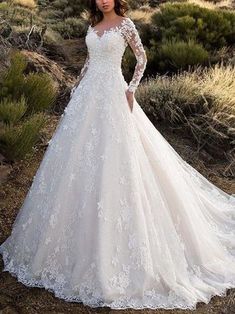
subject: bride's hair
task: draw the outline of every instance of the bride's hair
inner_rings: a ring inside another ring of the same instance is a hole
[[[96,1],[97,0],[90,0],[90,14],[89,19],[92,26],[96,25],[98,23],[102,20],[103,16],[103,13],[99,10],[97,10]],[[125,13],[128,9],[127,1],[125,0],[113,0],[115,1],[115,5],[114,9],[116,13],[117,14],[124,17],[125,15]]]

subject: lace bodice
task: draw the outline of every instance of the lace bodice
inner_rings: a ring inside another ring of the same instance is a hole
[[[88,49],[88,53],[84,64],[78,77],[78,80],[81,81],[88,69],[91,64],[95,67],[100,66],[108,70],[116,68],[121,68],[121,60],[127,46],[129,45],[135,55],[137,61],[132,79],[128,86],[128,90],[134,92],[138,86],[142,77],[146,67],[147,61],[146,53],[135,25],[131,19],[125,16],[122,21],[119,25],[112,27],[106,30],[100,35],[99,35],[97,30],[89,24],[85,40]]]

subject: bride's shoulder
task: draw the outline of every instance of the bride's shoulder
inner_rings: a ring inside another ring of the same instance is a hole
[[[135,24],[134,23],[130,17],[123,17],[121,24],[123,29],[126,30],[130,30],[134,28],[135,28]]]
[[[134,23],[130,17],[124,17],[122,22],[121,33],[123,34],[124,38],[128,41],[135,35],[137,34],[137,31],[135,23]]]
[[[122,23],[127,24],[132,24],[133,22],[131,18],[127,16],[124,16],[122,19]]]

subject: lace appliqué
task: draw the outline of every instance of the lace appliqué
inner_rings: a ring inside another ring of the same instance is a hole
[[[124,39],[126,44],[130,46],[135,56],[137,61],[132,79],[128,86],[128,91],[135,92],[138,86],[146,68],[147,62],[147,56],[140,37],[135,25],[130,18],[124,18],[120,24],[116,26],[110,27],[109,29],[105,30],[100,35],[95,28],[89,25],[87,33],[92,32],[96,35],[99,40],[100,40],[106,35],[113,32],[120,32]],[[83,67],[78,78],[79,82],[83,78],[88,68],[89,64],[89,54],[88,54]]]
[[[135,25],[131,19],[127,18],[124,23],[122,27],[122,32],[124,36],[125,39],[130,46],[134,53],[137,61],[135,68],[135,69],[131,82],[129,83],[128,90],[134,92],[137,88],[139,84],[145,70],[147,62],[147,56],[140,37]]]
[[[84,64],[80,72],[80,73],[77,77],[77,82],[80,82],[84,76],[87,71],[89,64],[89,54],[87,54]],[[75,86],[74,86],[71,91],[70,96],[72,96],[76,88]]]
[[[89,55],[88,53],[83,66],[78,77],[77,78],[79,81],[83,78],[88,68],[89,64]]]

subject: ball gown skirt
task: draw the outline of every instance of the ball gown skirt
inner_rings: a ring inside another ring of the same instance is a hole
[[[138,308],[184,308],[195,309],[198,301],[208,303],[212,296],[219,295],[224,296],[228,288],[235,287],[235,197],[226,193],[214,185],[185,161],[179,155],[150,121],[135,99],[132,113],[129,107],[125,92],[128,86],[122,74],[120,60],[125,47],[120,29],[107,32],[100,38],[91,28],[86,37],[90,58],[88,69],[72,96],[64,112],[50,141],[32,184],[14,222],[11,234],[0,247],[4,263],[4,270],[9,272],[25,285],[35,287],[41,287],[53,292],[55,296],[70,302],[81,302],[92,307],[100,307],[107,306],[114,309]],[[110,54],[110,46],[114,52]]]

